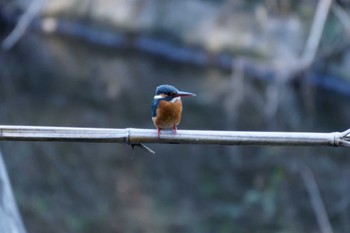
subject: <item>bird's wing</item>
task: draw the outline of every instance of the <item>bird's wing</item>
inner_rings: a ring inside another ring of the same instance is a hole
[[[157,108],[159,104],[159,99],[155,99],[154,101],[153,99],[152,106],[152,117],[156,117],[157,115]]]

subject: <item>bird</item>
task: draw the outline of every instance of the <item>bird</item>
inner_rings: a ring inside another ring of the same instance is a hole
[[[189,92],[181,91],[171,85],[164,84],[156,87],[155,95],[152,104],[152,120],[157,129],[158,137],[159,138],[161,129],[171,128],[175,134],[177,131],[177,125],[181,122],[182,106],[182,102],[181,97],[197,96],[196,94]]]

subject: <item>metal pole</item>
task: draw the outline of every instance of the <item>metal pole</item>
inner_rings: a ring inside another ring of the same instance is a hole
[[[195,130],[178,130],[176,134],[169,130],[162,130],[159,139],[156,130],[152,129],[142,129],[128,128],[124,129],[100,128],[55,127],[29,126],[14,126],[0,125],[0,140],[5,141],[69,141],[92,142],[124,143],[134,145],[145,143],[165,143],[188,144],[206,144],[229,145],[252,145],[285,146],[350,146],[350,136],[348,136],[350,129],[341,133],[336,132],[330,133],[283,132],[258,132],[236,131],[217,131]]]

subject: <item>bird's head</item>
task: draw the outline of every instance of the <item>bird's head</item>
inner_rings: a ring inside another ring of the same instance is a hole
[[[179,91],[178,89],[173,86],[169,85],[161,85],[156,88],[156,92],[154,98],[155,99],[157,99],[172,100],[173,98],[180,97],[196,96],[195,94],[188,92],[183,91]]]

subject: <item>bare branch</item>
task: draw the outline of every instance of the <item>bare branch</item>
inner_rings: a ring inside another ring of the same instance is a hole
[[[321,233],[333,233],[333,230],[329,220],[329,218],[322,200],[321,195],[314,176],[310,168],[304,164],[299,164],[301,165],[300,169],[300,173],[305,186],[309,195],[312,206],[313,209],[320,228]]]
[[[21,218],[12,190],[10,181],[7,172],[4,161],[3,160],[1,150],[0,153],[0,232],[26,233],[26,231]]]
[[[335,16],[337,16],[339,20],[343,25],[345,29],[349,34],[350,30],[350,17],[344,9],[336,2],[334,2],[332,9],[333,13],[334,11]]]
[[[307,40],[306,45],[304,52],[301,57],[301,61],[300,62],[302,67],[309,67],[313,61],[315,57],[322,35],[322,31],[323,33],[325,23],[332,3],[332,0],[320,0],[318,5],[316,11],[309,36]]]
[[[43,6],[45,2],[45,0],[32,0],[27,10],[20,18],[15,28],[10,34],[2,43],[2,48],[6,50],[8,50],[12,48],[23,35],[26,31],[32,21],[39,13]]]

